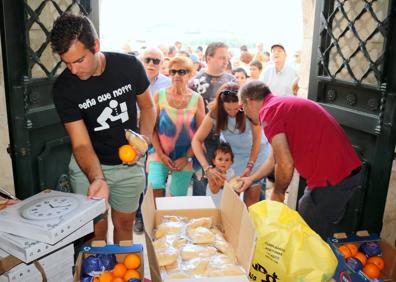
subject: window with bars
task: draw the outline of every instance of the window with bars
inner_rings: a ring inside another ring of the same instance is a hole
[[[49,36],[54,22],[57,17],[65,12],[70,12],[75,14],[80,13],[87,15],[87,11],[84,5],[86,1],[70,0],[25,0],[26,21],[25,19],[27,39],[27,44],[29,67],[29,73],[31,78],[43,78],[56,76],[61,73],[64,68],[57,55],[52,53],[49,40],[50,40]]]
[[[385,46],[386,43],[384,39],[389,25],[389,20],[388,13],[390,2],[389,0],[335,0],[332,11],[328,15],[322,14],[322,28],[321,32],[322,40],[322,45],[319,50],[320,54],[320,64],[321,66],[319,75],[326,76],[339,80],[379,87],[381,83],[381,79],[383,71]]]

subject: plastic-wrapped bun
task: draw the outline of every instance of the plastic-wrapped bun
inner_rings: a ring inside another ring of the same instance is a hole
[[[245,276],[246,274],[244,270],[241,266],[233,264],[227,264],[220,267],[218,269],[214,269],[208,268],[208,273],[207,271],[208,276],[212,277],[225,276],[236,276],[241,275]]]
[[[231,188],[232,190],[236,190],[240,188],[241,184],[241,182],[239,182],[239,177],[237,176],[235,176],[230,179],[230,180],[225,182],[224,187],[226,186]]]
[[[205,276],[207,273],[207,269],[209,262],[209,260],[207,259],[200,258],[196,258],[183,263],[182,264],[182,271],[188,274],[196,276]]]
[[[200,218],[194,218],[189,221],[187,225],[187,228],[190,229],[200,227],[205,227],[210,229],[212,227],[212,223],[213,221],[211,217],[202,217]]]
[[[214,233],[209,230],[208,228],[202,227],[196,227],[198,228],[188,230],[188,236],[190,237],[194,244],[211,244],[214,242],[215,238],[215,237]]]
[[[156,250],[157,259],[158,259],[159,266],[165,266],[174,264],[177,260],[178,256],[178,250],[172,247],[170,247],[168,248]]]
[[[159,225],[155,233],[155,237],[158,239],[168,235],[176,234],[180,234],[185,226],[186,225],[180,222],[175,222],[169,221],[171,222],[164,222]]]
[[[188,244],[182,248],[181,251],[181,256],[183,260],[188,260],[193,259],[199,257],[209,257],[215,255],[217,252],[216,248],[215,248],[211,246],[203,246],[191,244]]]
[[[229,257],[232,261],[234,264],[237,260],[236,257],[235,252],[231,244],[224,240],[218,240],[216,239],[214,243],[215,248],[225,255]]]
[[[125,130],[125,136],[129,144],[137,150],[140,154],[140,155],[144,155],[146,152],[148,148],[148,145],[144,138],[139,134],[129,129],[127,130]]]

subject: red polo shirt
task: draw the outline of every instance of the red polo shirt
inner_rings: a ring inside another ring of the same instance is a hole
[[[306,179],[309,188],[322,187],[328,184],[335,185],[351,174],[353,170],[362,165],[348,138],[343,130],[336,120],[325,110],[318,104],[310,100],[297,97],[280,97],[269,94],[264,100],[259,115],[266,136],[272,144],[272,137],[280,133],[285,133],[294,162],[295,167],[302,177]]]

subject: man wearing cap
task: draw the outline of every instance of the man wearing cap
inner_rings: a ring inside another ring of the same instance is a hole
[[[290,66],[286,64],[286,52],[284,47],[280,44],[274,44],[271,48],[271,55],[273,64],[268,66],[263,73],[261,79],[264,83],[268,85],[272,93],[277,96],[293,96],[292,86],[293,82],[297,79],[297,72]]]

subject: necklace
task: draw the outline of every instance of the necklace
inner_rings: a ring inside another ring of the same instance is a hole
[[[185,108],[187,106],[186,103],[187,102],[189,101],[191,96],[190,92],[185,92],[187,93],[179,94],[168,93],[169,101],[170,103],[168,104],[172,104],[171,106],[175,107],[173,108],[181,109]]]
[[[174,105],[175,108],[184,108],[187,106],[185,105],[187,100],[188,96],[187,97],[184,93],[184,95],[180,95],[174,96],[172,100],[171,100],[173,105]]]

